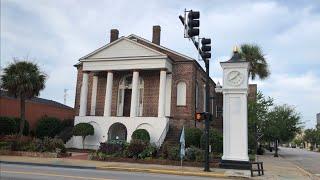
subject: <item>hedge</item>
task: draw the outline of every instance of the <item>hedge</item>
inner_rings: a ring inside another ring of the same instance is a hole
[[[222,153],[223,151],[223,138],[222,133],[221,133],[217,130],[216,129],[212,129],[211,131],[210,129],[209,136],[209,143],[211,146],[212,153],[213,152],[218,153]],[[205,149],[205,135],[204,133],[201,137],[201,145],[202,149]]]
[[[190,146],[200,147],[200,139],[203,133],[201,129],[197,128],[185,128],[185,139],[186,147],[192,147]]]
[[[36,129],[36,135],[38,138],[49,137],[53,138],[54,137],[60,133],[61,129],[61,122],[58,118],[45,116],[41,118],[40,119],[37,124]]]
[[[1,131],[0,134],[3,135],[8,135],[15,134],[19,133],[20,127],[20,123],[21,119],[20,118],[8,117],[0,117],[0,127]],[[28,135],[29,133],[29,124],[27,120],[25,122],[23,133],[23,135]]]

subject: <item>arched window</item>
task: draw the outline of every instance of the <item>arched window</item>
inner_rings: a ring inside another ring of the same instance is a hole
[[[185,106],[186,104],[186,83],[184,82],[179,82],[177,85],[177,106]]]

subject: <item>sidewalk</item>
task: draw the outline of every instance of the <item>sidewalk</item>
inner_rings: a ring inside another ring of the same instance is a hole
[[[116,162],[109,162],[86,160],[82,157],[81,159],[67,158],[44,158],[32,157],[10,156],[0,156],[0,162],[8,162],[24,164],[42,165],[53,166],[57,166],[79,168],[97,169],[106,170],[118,171],[141,172],[151,173],[170,174],[174,175],[197,176],[207,177],[222,178],[250,178],[250,171],[235,170],[231,170],[215,168],[211,168],[211,172],[203,172],[203,168],[195,167],[185,167],[165,165],[147,164],[130,163]],[[274,158],[272,154],[267,154],[262,156],[258,156],[258,160],[264,162],[265,176],[256,176],[252,179],[312,179],[309,175],[300,168],[288,161],[281,158]]]
[[[258,161],[262,161],[264,164],[265,176],[255,177],[252,179],[290,179],[305,180],[312,179],[310,180],[316,179],[315,177],[311,177],[310,174],[301,168],[290,162],[284,159],[279,156],[278,158],[274,157],[270,152],[266,152],[266,154],[261,156],[258,156]]]

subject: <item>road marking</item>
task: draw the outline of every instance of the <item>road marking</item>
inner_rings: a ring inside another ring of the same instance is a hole
[[[71,178],[80,179],[101,180],[112,180],[110,179],[101,178],[87,177],[77,176],[63,175],[59,174],[45,173],[28,172],[24,171],[11,171],[4,170],[0,171],[3,173],[20,174],[32,175],[47,176],[62,177]]]

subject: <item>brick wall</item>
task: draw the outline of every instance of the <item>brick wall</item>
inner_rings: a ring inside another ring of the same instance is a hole
[[[26,119],[29,123],[30,127],[30,130],[34,129],[39,119],[45,115],[49,116],[50,117],[55,117],[61,120],[69,119],[73,119],[74,117],[74,113],[75,113],[73,108],[66,108],[58,107],[54,105],[39,102],[35,102],[28,100],[26,102]],[[0,116],[16,117],[20,117],[20,100],[15,98],[1,97],[0,98]]]

